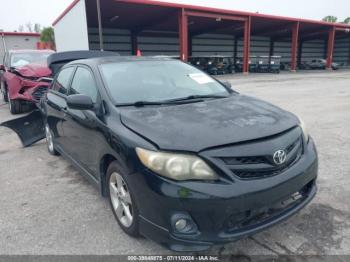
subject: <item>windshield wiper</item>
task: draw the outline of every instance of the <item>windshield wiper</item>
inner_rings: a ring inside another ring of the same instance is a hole
[[[218,99],[221,98],[226,98],[229,96],[219,95],[192,95],[186,97],[168,100],[158,101],[152,102],[154,101],[137,101],[133,103],[118,104],[115,106],[130,106],[141,107],[151,105],[158,105],[175,104],[179,104],[191,102],[197,102],[204,101],[201,99],[210,98]]]
[[[133,103],[118,104],[115,106],[130,106],[141,107],[149,105],[160,105],[164,104],[163,102],[159,102],[145,101],[137,101]]]
[[[215,99],[226,98],[229,96],[221,95],[191,95],[186,97],[174,99],[166,101],[169,103],[174,102],[179,102],[189,100],[202,99],[211,98]]]

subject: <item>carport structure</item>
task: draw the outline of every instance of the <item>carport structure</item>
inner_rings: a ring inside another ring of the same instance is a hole
[[[80,43],[83,37],[77,32],[68,38],[64,36],[73,27],[72,23],[65,22],[66,18],[79,3],[85,15],[87,44],[82,47],[72,44],[69,49],[97,49],[115,51],[125,55],[136,54],[139,49],[145,55],[167,55],[178,56],[182,61],[187,61],[190,56],[203,55],[215,55],[220,54],[235,57],[241,57],[243,61],[243,72],[248,73],[249,69],[250,55],[264,54],[270,56],[279,55],[290,64],[290,70],[295,71],[303,58],[327,58],[327,68],[330,68],[335,56],[336,42],[341,41],[336,55],[343,63],[350,63],[350,25],[329,23],[325,22],[228,10],[147,0],[75,0],[54,23],[58,51],[64,50],[63,46],[68,42]]]

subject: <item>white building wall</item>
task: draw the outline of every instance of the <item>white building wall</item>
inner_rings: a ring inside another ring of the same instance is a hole
[[[86,13],[85,0],[81,0],[54,26],[55,37],[56,43],[56,48],[58,52],[66,51],[83,50],[89,50],[89,45],[88,34]]]
[[[37,49],[36,45],[39,40],[40,37],[36,36],[32,36],[14,35],[5,35],[4,37],[5,43],[7,50],[29,49]],[[4,42],[3,44],[2,36],[0,36],[0,64],[2,64],[3,58],[5,51]]]

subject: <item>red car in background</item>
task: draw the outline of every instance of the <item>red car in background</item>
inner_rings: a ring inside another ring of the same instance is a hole
[[[41,97],[47,90],[51,82],[50,78],[52,73],[47,64],[47,57],[55,52],[51,50],[13,50],[5,53],[3,64],[0,66],[0,70],[2,70],[1,83],[1,89],[4,101],[9,103],[9,109],[12,114],[17,114],[26,111],[29,106],[39,102]]]

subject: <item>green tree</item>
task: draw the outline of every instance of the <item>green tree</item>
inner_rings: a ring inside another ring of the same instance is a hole
[[[50,44],[51,46],[51,48],[55,49],[55,42],[54,31],[52,27],[45,27],[41,32],[40,41],[46,43]]]
[[[54,31],[52,27],[45,27],[41,32],[40,40],[43,42],[49,43],[53,43],[55,42],[54,35]]]
[[[322,20],[326,22],[329,22],[336,23],[338,19],[336,16],[329,15],[329,16],[324,17]]]
[[[346,18],[343,22],[345,24],[350,24],[350,17]]]

